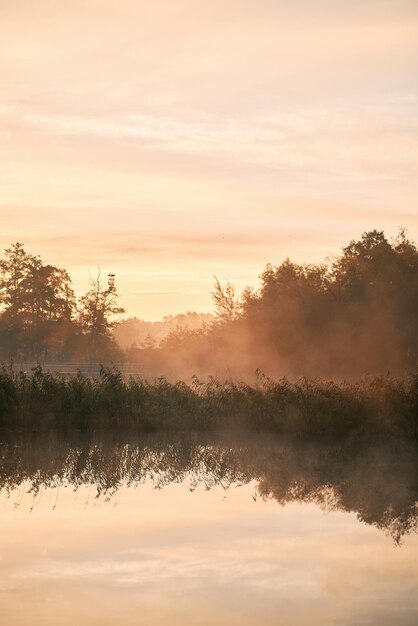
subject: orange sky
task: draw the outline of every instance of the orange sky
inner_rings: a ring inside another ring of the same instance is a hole
[[[254,285],[266,262],[278,263],[288,255],[299,261],[321,260],[367,228],[382,228],[391,236],[403,225],[418,240],[418,3],[414,0],[286,0],[214,0],[210,3],[193,0],[73,0],[69,2],[46,0],[0,0],[0,247],[18,240],[49,262],[69,269],[78,292],[87,288],[88,276],[98,269],[115,272],[127,312],[149,319],[190,309],[211,310],[210,291],[214,274],[241,287]]]

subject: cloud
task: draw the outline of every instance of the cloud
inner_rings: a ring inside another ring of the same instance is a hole
[[[149,253],[153,254],[155,253],[166,252],[167,250],[166,248],[158,247],[146,246],[148,245],[138,246],[132,245],[130,246],[126,246],[122,248],[118,248],[114,250],[114,253],[117,254],[131,255],[135,254]]]
[[[21,239],[57,265],[66,264],[81,289],[87,268],[109,265],[121,270],[124,292],[153,291],[141,279],[139,264],[153,264],[159,281],[177,271],[173,284],[152,285],[158,293],[176,291],[182,276],[197,275],[207,277],[220,270],[232,279],[251,282],[266,262],[290,254],[298,260],[318,260],[367,228],[381,227],[392,233],[399,224],[409,227],[412,238],[418,236],[418,221],[415,208],[418,197],[417,55],[418,5],[412,0],[368,0],[349,2],[338,0],[297,0],[293,2],[239,0],[205,3],[188,0],[133,1],[91,0],[60,3],[47,0],[0,2],[1,79],[0,92],[0,211],[3,245]],[[177,307],[207,307],[208,300],[192,294],[179,297]],[[164,305],[158,295],[153,315]]]
[[[153,290],[155,291],[138,291],[130,293],[131,296],[136,296],[140,297],[147,296],[152,296],[150,297],[157,296],[178,295],[183,295],[191,292],[179,291],[157,291]]]

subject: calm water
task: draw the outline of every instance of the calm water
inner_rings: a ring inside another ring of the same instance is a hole
[[[418,538],[417,534],[418,454],[404,446],[324,446],[287,444],[267,438],[202,440],[196,437],[164,438],[119,441],[62,441],[52,438],[37,441],[0,443],[0,623],[7,625],[212,625],[347,625],[410,626],[418,624]]]

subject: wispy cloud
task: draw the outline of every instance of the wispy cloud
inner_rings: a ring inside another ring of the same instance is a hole
[[[418,236],[418,115],[417,55],[418,11],[416,2],[405,0],[349,2],[325,0],[298,0],[291,2],[236,0],[206,4],[185,0],[102,2],[77,0],[64,4],[19,0],[0,4],[0,210],[3,244],[22,239],[73,270],[78,282],[86,267],[109,264],[122,271],[123,292],[152,291],[139,277],[138,266],[153,264],[160,278],[172,271],[189,276],[191,261],[194,273],[208,277],[220,270],[232,279],[253,281],[263,263],[290,254],[299,260],[322,257],[366,228],[382,227],[392,234],[399,224],[409,227],[412,236]],[[207,308],[210,300],[191,295],[178,298],[178,307]],[[177,291],[175,286],[157,285],[156,292]],[[164,305],[158,295],[153,316]]]

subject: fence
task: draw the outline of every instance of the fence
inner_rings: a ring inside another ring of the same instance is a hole
[[[66,375],[75,375],[79,372],[85,375],[94,376],[98,375],[101,367],[117,368],[125,377],[133,376],[134,377],[142,377],[145,373],[139,364],[131,363],[91,363],[53,362],[14,362],[2,365],[15,371],[22,371],[26,373],[31,373],[36,367],[41,367],[43,371],[53,373],[58,373]]]

